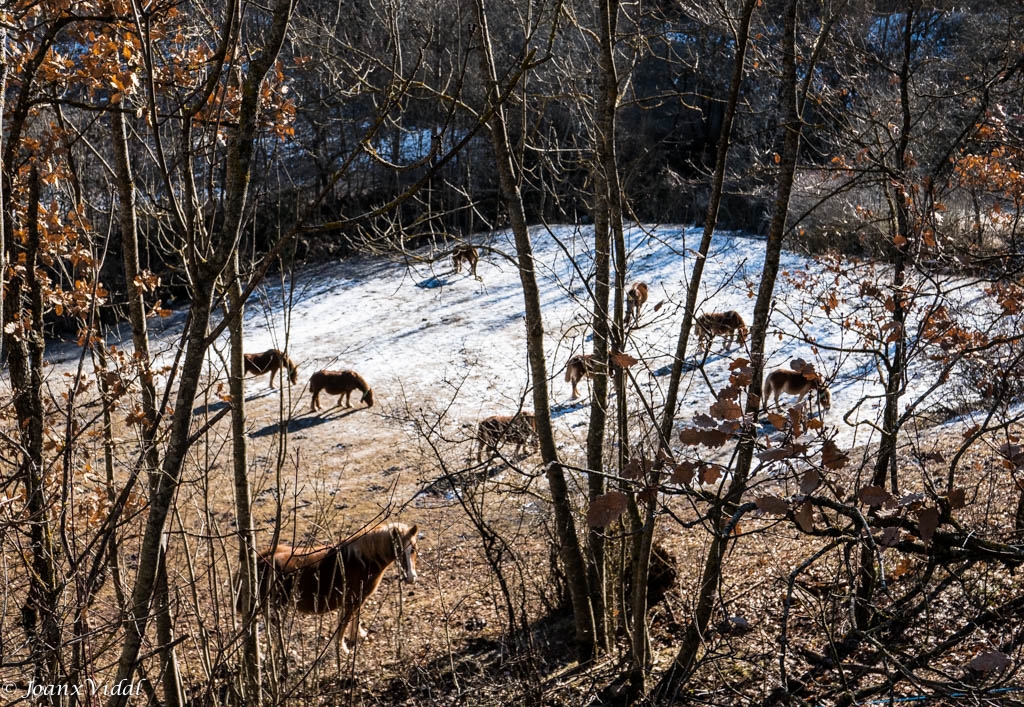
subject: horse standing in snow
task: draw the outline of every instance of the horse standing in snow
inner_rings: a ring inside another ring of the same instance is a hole
[[[478,426],[477,433],[478,448],[477,453],[478,462],[482,461],[483,450],[489,448],[493,454],[497,454],[497,447],[504,442],[515,442],[516,446],[514,454],[518,456],[527,443],[531,442],[536,434],[536,419],[534,413],[527,411],[523,411],[513,416],[491,416],[481,421]]]
[[[243,354],[245,372],[258,376],[270,372],[270,387],[274,388],[274,376],[281,368],[287,368],[292,385],[297,383],[297,368],[285,353],[277,349],[270,349],[259,354]],[[283,386],[283,372],[281,374]]]
[[[804,397],[812,390],[817,390],[817,401],[820,407],[827,410],[831,407],[831,394],[829,389],[817,375],[812,372],[809,377],[803,373],[788,369],[778,369],[769,374],[765,380],[764,404],[763,409],[767,411],[769,391],[774,397],[774,405],[779,408],[779,398],[782,393],[798,396],[797,404],[803,401]]]
[[[710,350],[713,339],[720,336],[726,338],[726,345],[730,346],[735,338],[741,347],[745,344],[748,332],[747,326],[739,313],[733,310],[725,312],[703,314],[695,319],[695,328],[700,344],[704,346],[705,356]]]
[[[360,402],[365,403],[367,407],[372,407],[374,402],[373,391],[359,374],[350,370],[339,371],[321,370],[312,375],[309,383],[312,394],[312,401],[311,410],[320,410],[319,396],[322,391],[330,395],[339,395],[338,404],[342,404],[342,397],[345,402],[345,407],[350,407],[350,397],[352,392],[358,389],[362,394]]]
[[[469,244],[462,244],[455,247],[452,251],[452,260],[454,269],[456,273],[461,272],[463,262],[469,267],[471,275],[475,278],[480,279],[477,275],[477,266],[479,258],[478,253],[475,247]]]
[[[593,360],[593,356],[589,354],[577,354],[570,358],[567,363],[565,375],[565,381],[572,384],[572,399],[579,398],[578,387],[578,383],[585,377],[589,379],[593,378],[596,368]]]
[[[627,290],[627,305],[625,317],[627,324],[632,320],[634,325],[638,322],[641,307],[645,304],[648,299],[648,285],[643,282],[636,282]]]

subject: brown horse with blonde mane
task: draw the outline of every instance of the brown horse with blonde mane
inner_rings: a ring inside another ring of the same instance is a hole
[[[274,388],[274,375],[283,368],[287,368],[292,385],[297,383],[297,367],[284,352],[277,349],[271,349],[260,353],[243,355],[245,373],[249,373],[258,376],[270,372],[270,387]],[[283,386],[283,373],[281,373],[281,381]]]
[[[768,375],[765,380],[765,390],[763,394],[764,403],[763,410],[767,411],[769,394],[774,395],[774,404],[778,408],[781,393],[798,396],[797,404],[801,403],[806,395],[813,390],[817,392],[817,402],[821,409],[828,410],[831,406],[831,392],[819,376],[810,369],[809,374],[788,369],[777,369]]]
[[[352,392],[358,389],[362,394],[360,402],[365,403],[367,407],[372,407],[374,403],[373,390],[359,374],[350,370],[339,371],[321,370],[311,376],[309,385],[313,396],[311,410],[320,410],[319,396],[322,391],[330,395],[338,395],[338,406],[345,400],[345,407],[350,407],[350,397]]]
[[[359,628],[360,610],[365,601],[377,588],[387,568],[397,560],[404,580],[409,583],[416,582],[417,526],[400,523],[392,523],[358,533],[336,545],[296,547],[280,544],[260,552],[257,559],[259,603],[268,601],[273,606],[292,605],[299,613],[322,614],[340,610],[342,634],[341,645],[343,651],[349,651],[346,640],[352,644],[366,633]]]

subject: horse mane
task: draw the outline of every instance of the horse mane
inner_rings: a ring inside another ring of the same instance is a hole
[[[404,523],[389,523],[373,529],[365,530],[359,532],[342,542],[337,548],[346,559],[354,559],[366,565],[372,563],[386,564],[396,559],[396,549],[394,543],[393,535],[396,531],[403,538],[410,533],[411,527]]]
[[[365,380],[361,375],[354,371],[350,371],[352,375],[357,388],[364,394],[371,389]]]
[[[288,369],[290,372],[297,370],[295,365],[290,358],[283,350],[280,354],[282,362]]]

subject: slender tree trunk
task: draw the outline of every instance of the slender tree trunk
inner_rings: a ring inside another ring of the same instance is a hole
[[[621,231],[621,194],[619,190],[615,138],[618,97],[618,79],[614,59],[614,38],[619,9],[618,0],[601,0],[596,4],[599,23],[598,34],[600,39],[596,104],[596,154],[593,169],[595,189],[594,221],[595,269],[593,328],[593,354],[597,372],[593,381],[587,442],[588,489],[590,502],[605,493],[604,438],[607,424],[608,402],[610,323],[612,317],[609,311],[612,239],[611,232],[617,228]],[[594,607],[598,647],[604,651],[610,648],[610,629],[607,602],[605,542],[602,528],[593,528],[589,530],[591,599]]]
[[[525,305],[528,355],[533,385],[533,397],[541,456],[545,465],[554,508],[556,529],[560,545],[560,557],[564,565],[573,606],[577,643],[581,657],[588,658],[595,652],[596,629],[586,565],[576,532],[568,486],[563,468],[558,458],[551,423],[547,374],[543,343],[543,323],[531,241],[507,132],[504,110],[499,105],[489,123],[502,197],[508,211],[517,251],[519,271]],[[498,98],[498,85],[487,21],[486,0],[475,0],[481,41],[481,68],[488,87],[489,98],[496,102]]]
[[[708,526],[715,529],[699,585],[696,609],[671,667],[662,678],[655,692],[655,701],[671,704],[695,668],[701,645],[712,615],[722,574],[722,565],[730,538],[721,532],[726,519],[722,509],[735,505],[745,491],[753,457],[755,437],[754,428],[760,407],[766,333],[787,223],[789,203],[796,171],[803,124],[797,102],[796,44],[796,19],[798,0],[787,0],[784,17],[783,65],[780,103],[784,134],[780,157],[777,190],[766,246],[765,259],[751,327],[751,352],[752,378],[745,405],[746,429],[740,442],[732,482],[724,499],[710,509]]]
[[[251,500],[249,487],[245,419],[244,362],[243,358],[244,306],[239,270],[239,256],[236,249],[230,270],[229,296],[233,319],[229,327],[230,345],[230,364],[229,387],[232,404],[231,426],[232,430],[233,465],[236,518],[239,540],[239,587],[238,606],[241,614],[245,619],[242,627],[243,637],[242,687],[246,704],[260,705],[263,701],[260,651],[256,618],[256,559],[255,536],[250,504]],[[282,369],[280,375],[281,396],[285,395],[287,369]]]
[[[24,271],[7,280],[7,296],[4,302],[6,322],[21,322],[17,329],[3,332],[15,410],[19,426],[22,450],[19,474],[25,486],[25,498],[31,559],[31,571],[26,601],[22,609],[22,625],[30,645],[35,679],[42,684],[61,684],[62,623],[59,614],[58,559],[44,468],[44,410],[42,373],[45,342],[43,331],[43,285],[36,276],[40,261],[39,198],[39,176],[33,164],[30,175],[26,242],[21,252],[24,256]],[[18,262],[18,252],[12,252],[7,255],[8,262]],[[27,314],[21,305],[27,299]],[[13,251],[15,242],[9,244]]]
[[[6,241],[7,203],[5,192],[7,184],[6,174],[0,172],[0,332],[3,332],[6,319],[6,310],[5,306],[6,288],[2,286],[3,278],[2,274],[7,272],[7,245]],[[6,82],[8,70],[7,59],[7,27],[0,27],[0,126],[4,125],[5,110]],[[0,155],[4,154],[5,148],[4,141],[5,135],[4,131],[0,129]],[[0,361],[4,360],[4,350],[5,338],[0,334]]]
[[[164,529],[189,444],[192,411],[209,342],[206,337],[211,318],[213,289],[236,246],[250,177],[259,110],[259,88],[277,57],[286,35],[293,7],[293,0],[280,0],[273,8],[273,18],[264,50],[249,63],[249,71],[242,86],[237,128],[228,150],[225,191],[225,231],[212,257],[195,265],[190,326],[185,346],[181,376],[161,472],[151,495],[150,509],[140,554],[140,564],[132,595],[130,612],[125,621],[126,637],[118,665],[116,681],[129,680],[136,667],[160,564]],[[111,696],[109,703],[112,707],[126,704],[127,696]]]
[[[913,48],[913,28],[918,2],[908,2],[903,37],[904,49],[899,73],[901,120],[900,132],[894,150],[894,164],[891,171],[892,191],[891,203],[895,212],[896,228],[892,253],[893,277],[891,292],[892,303],[891,330],[893,338],[891,357],[888,350],[889,342],[885,342],[886,355],[883,360],[886,376],[885,386],[886,390],[878,455],[872,475],[871,485],[885,487],[886,475],[890,476],[891,493],[898,494],[897,458],[896,454],[899,429],[899,405],[905,382],[907,349],[906,336],[906,299],[904,288],[909,258],[909,250],[916,239],[911,232],[908,195],[907,157],[912,121],[909,92],[910,70]],[[870,608],[877,580],[876,556],[872,549],[865,544],[861,549],[858,576],[857,599],[854,611],[854,625],[861,630],[867,629],[871,619]]]
[[[156,442],[156,426],[158,417],[156,388],[152,373],[144,295],[148,286],[143,277],[140,267],[135,187],[128,147],[127,131],[123,112],[116,109],[111,112],[112,142],[114,149],[114,163],[118,193],[122,256],[134,350],[134,361],[138,367],[144,417],[141,433],[143,448],[142,459],[144,471],[150,483],[150,494],[156,490],[160,460]],[[174,640],[173,619],[166,582],[165,557],[167,539],[161,548],[160,564],[155,591],[159,600],[156,606],[155,617],[161,653],[161,678],[165,701],[169,707],[176,707],[182,704],[183,698]]]
[[[759,0],[745,0],[742,10],[737,35],[737,49],[728,97],[717,146],[716,161],[708,207],[701,241],[688,284],[685,307],[669,382],[661,427],[662,445],[669,444],[678,402],[678,394],[688,343],[696,308],[704,268],[717,224],[732,133],[744,72],[745,55],[748,47],[749,31],[753,11]]]

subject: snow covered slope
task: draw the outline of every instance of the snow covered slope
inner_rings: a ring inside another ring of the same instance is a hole
[[[284,344],[286,320],[290,320],[289,350],[300,367],[300,384],[315,370],[352,368],[364,375],[387,406],[409,405],[440,410],[449,407],[454,420],[471,423],[487,415],[515,412],[521,401],[530,409],[522,296],[516,267],[499,253],[515,256],[509,232],[474,237],[494,251],[482,253],[478,279],[454,273],[449,258],[408,264],[362,257],[299,272],[293,294],[278,285],[265,286],[251,301],[247,318],[247,347],[250,352]],[[821,348],[815,352],[807,338],[834,348],[851,344],[850,336],[822,317],[813,317],[814,294],[791,285],[803,275],[821,273],[821,265],[791,253],[783,253],[782,269],[789,275],[779,286],[767,368],[785,367],[794,356],[811,361],[830,380],[835,402],[825,421],[838,427],[838,439],[845,447],[868,442],[867,433],[843,422],[843,415],[857,406],[851,421],[876,418],[881,392],[870,356],[841,355]],[[532,229],[542,295],[553,409],[559,427],[570,435],[565,445],[584,434],[588,397],[570,401],[570,387],[562,378],[568,357],[591,348],[585,281],[592,268],[592,229],[563,226]],[[629,228],[629,280],[647,282],[651,296],[632,335],[631,354],[642,360],[637,379],[658,399],[666,382],[681,318],[681,304],[700,229],[661,226]],[[764,240],[740,234],[717,234],[705,272],[699,311],[737,310],[750,322],[755,291],[763,261]],[[691,371],[683,380],[681,422],[706,411],[713,398],[704,377]],[[717,341],[703,368],[716,389],[727,379],[729,362],[746,354],[738,347],[726,352]],[[287,319],[283,298],[293,299]],[[695,345],[690,346],[691,358],[699,356]],[[804,320],[802,335],[794,322]]]

